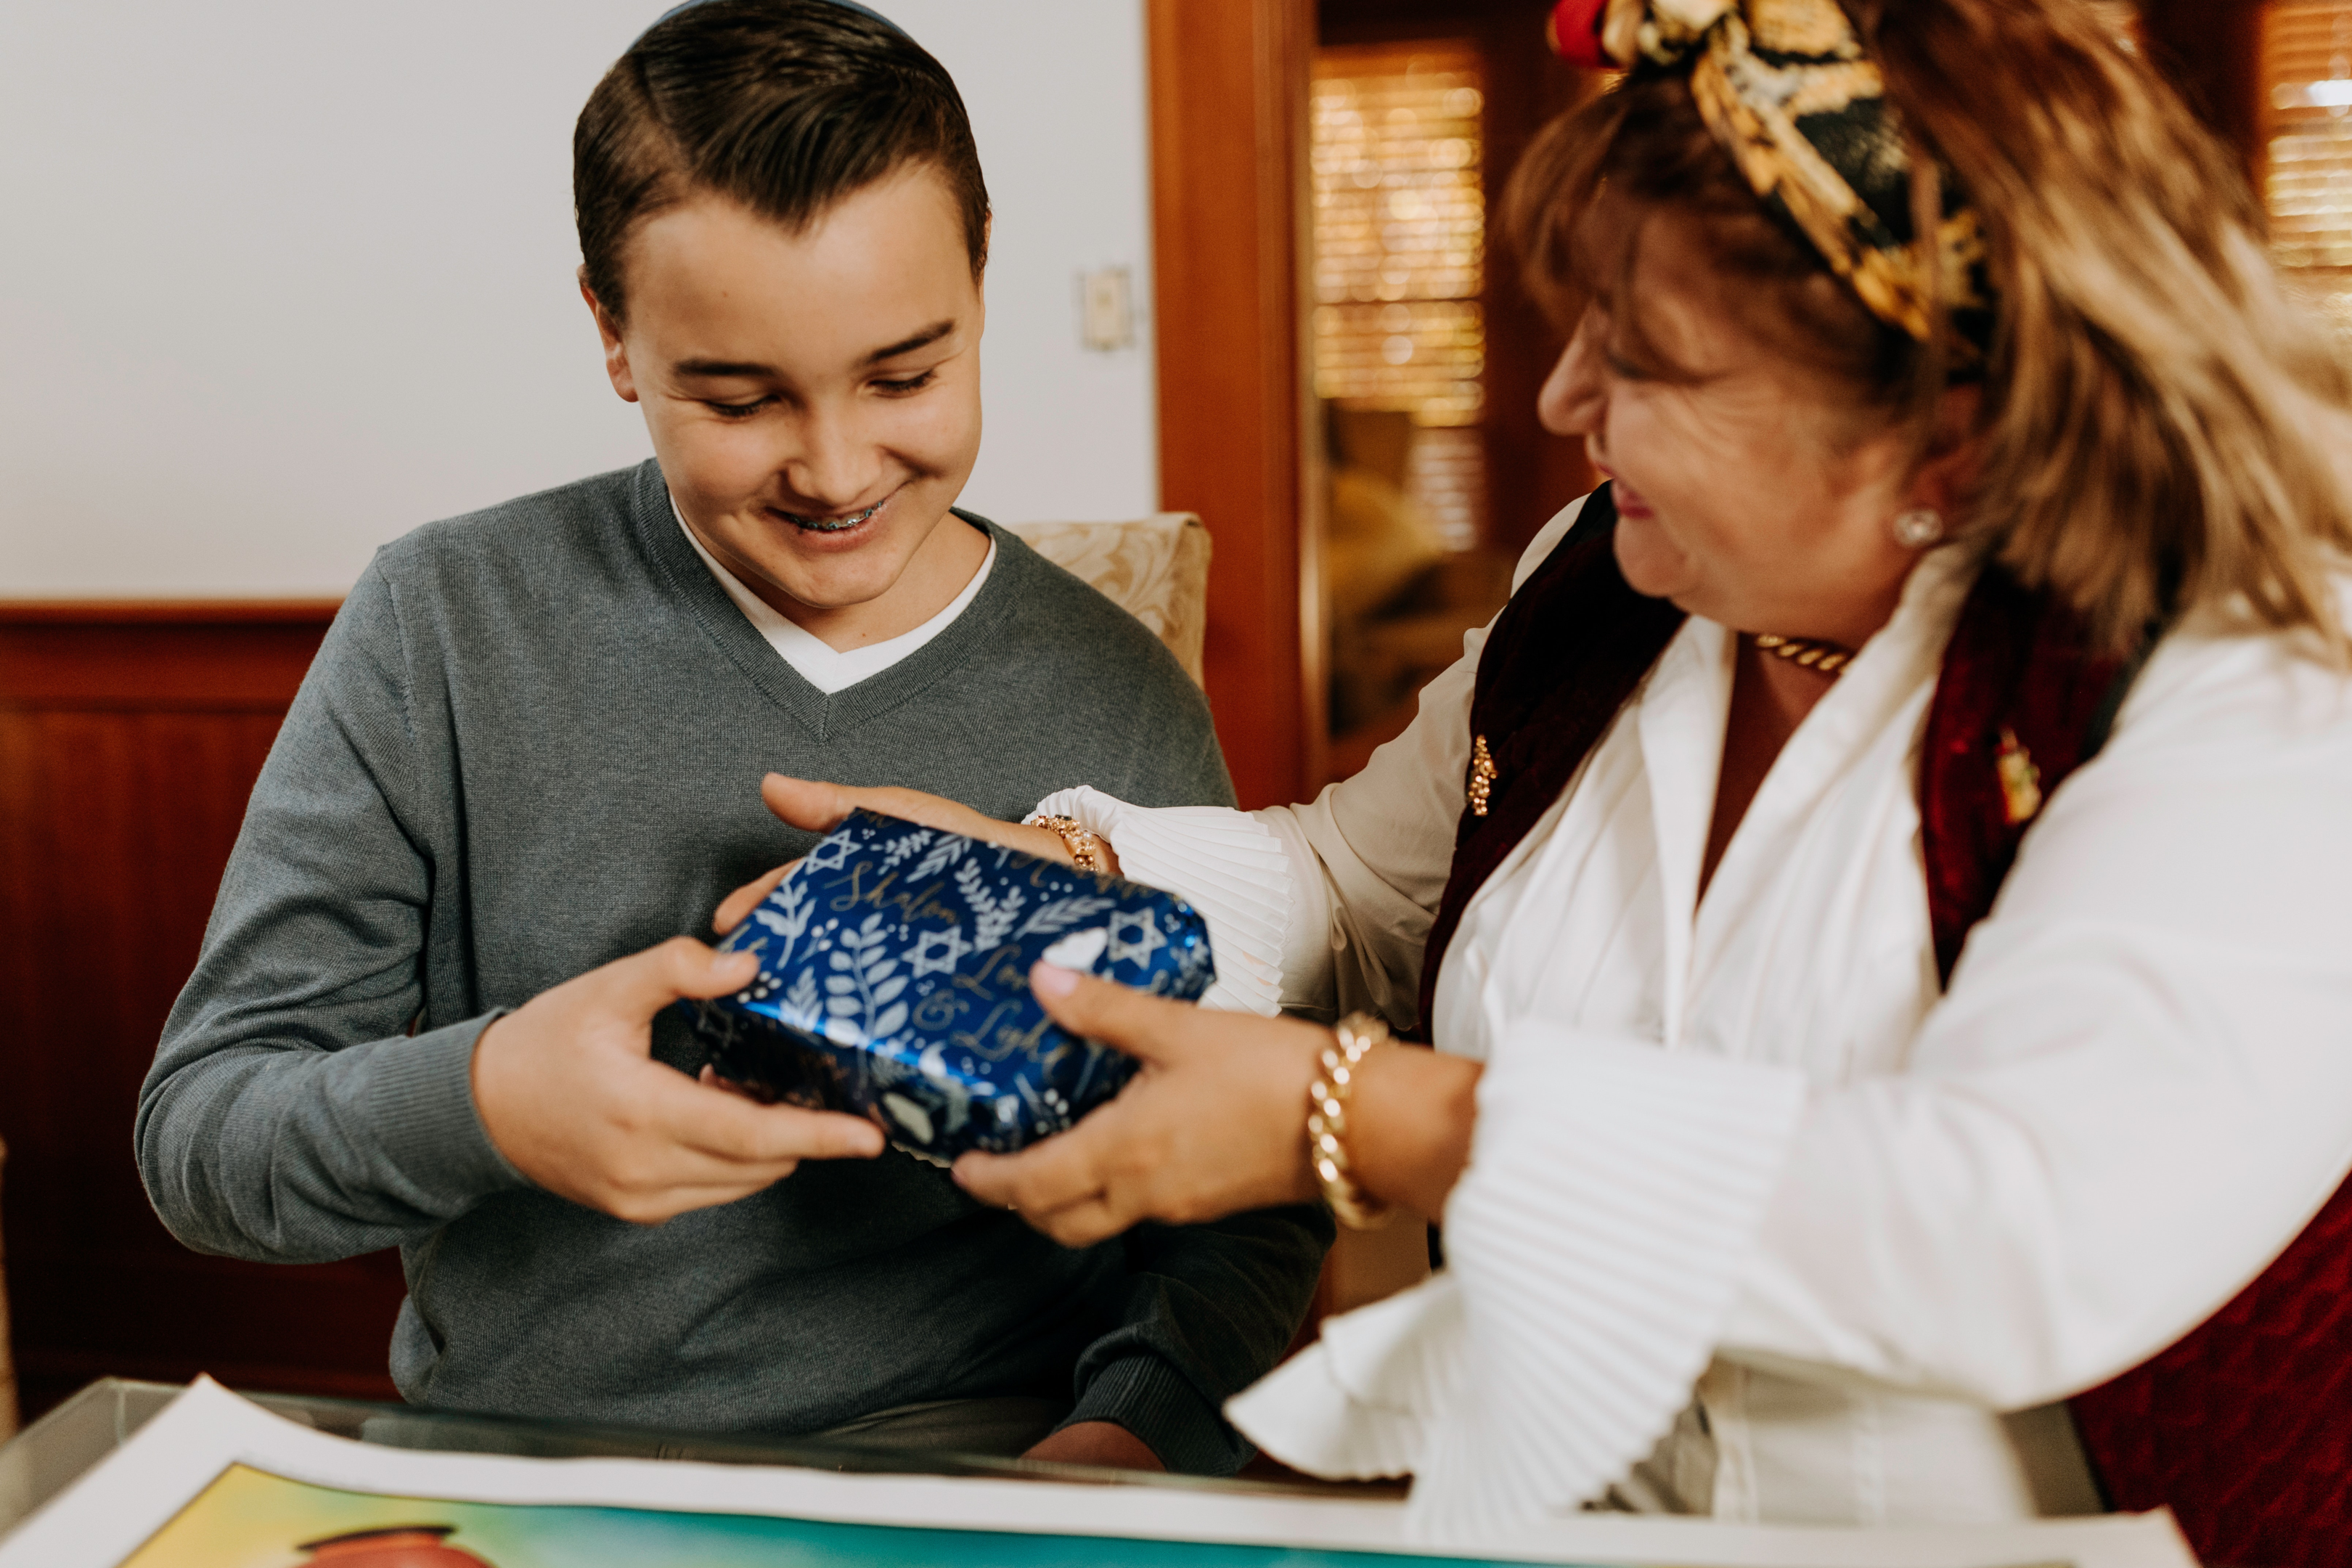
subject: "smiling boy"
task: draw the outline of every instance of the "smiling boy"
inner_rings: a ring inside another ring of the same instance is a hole
[[[960,99],[940,66],[888,23],[829,0],[701,0],[657,23],[596,88],[574,136],[583,283],[615,391],[645,412],[654,460],[415,531],[382,551],[346,602],[263,770],[194,975],[172,1016],[141,1100],[137,1153],[157,1210],[189,1246],[243,1258],[313,1262],[398,1244],[409,1283],[391,1356],[404,1394],[442,1406],[705,1429],[841,1433],[874,1440],[1224,1473],[1247,1456],[1218,1406],[1276,1360],[1307,1303],[1328,1231],[1319,1216],[1286,1210],[1065,1252],[845,1116],[758,1105],[695,1079],[702,1057],[667,1005],[736,988],[747,972],[674,933],[706,928],[720,895],[807,846],[761,806],[764,773],[912,785],[1012,818],[1073,776],[1148,805],[1230,805],[1231,790],[1201,695],[1141,626],[992,524],[950,510],[979,452],[987,199]]]

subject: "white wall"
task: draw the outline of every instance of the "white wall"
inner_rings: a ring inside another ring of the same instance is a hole
[[[0,596],[340,594],[379,544],[422,522],[640,459],[650,450],[635,409],[613,396],[572,277],[578,259],[569,205],[569,131],[596,77],[664,7],[663,0],[415,0],[365,6],[289,0],[117,0],[103,5],[17,4],[0,13]],[[1003,520],[1143,514],[1158,495],[1150,322],[1131,350],[1090,353],[1080,346],[1075,277],[1083,268],[1126,264],[1148,302],[1150,252],[1142,0],[880,0],[955,76],[969,102],[997,215],[984,352],[987,438],[964,503]]]

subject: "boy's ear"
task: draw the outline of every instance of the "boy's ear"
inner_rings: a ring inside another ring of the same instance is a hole
[[[578,283],[582,298],[590,309],[603,342],[607,374],[616,394],[625,401],[635,403],[638,398],[625,344],[619,328],[599,300],[589,285],[584,266],[578,272]]]

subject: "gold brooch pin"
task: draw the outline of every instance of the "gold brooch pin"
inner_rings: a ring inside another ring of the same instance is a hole
[[[2018,741],[2012,730],[2006,726],[2001,729],[1996,769],[2003,795],[2006,820],[2010,826],[2019,826],[2033,818],[2042,804],[2039,767],[2032,761],[2029,751]]]
[[[1486,736],[1478,735],[1475,739],[1470,778],[1466,791],[1466,799],[1472,815],[1480,817],[1486,816],[1493,787],[1498,777],[1498,771],[1493,760]]]

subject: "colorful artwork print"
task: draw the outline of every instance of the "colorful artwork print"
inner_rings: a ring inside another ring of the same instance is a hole
[[[808,1521],[779,1518],[566,1505],[499,1504],[399,1498],[314,1486],[240,1464],[233,1465],[125,1561],[121,1568],[1378,1568],[1400,1559],[1352,1552]],[[1462,1563],[1467,1560],[1415,1558],[1414,1563]]]
[[[691,1006],[694,1026],[719,1074],[770,1098],[853,1111],[872,1118],[900,1148],[943,1164],[970,1149],[1006,1153],[1065,1129],[1117,1092],[1136,1069],[1132,1058],[1061,1030],[1029,992],[1028,971],[1041,958],[1157,994],[1195,1000],[1215,975],[1206,921],[1172,895],[954,834],[861,810],[819,844],[720,947],[758,952],[761,968],[746,991]]]

